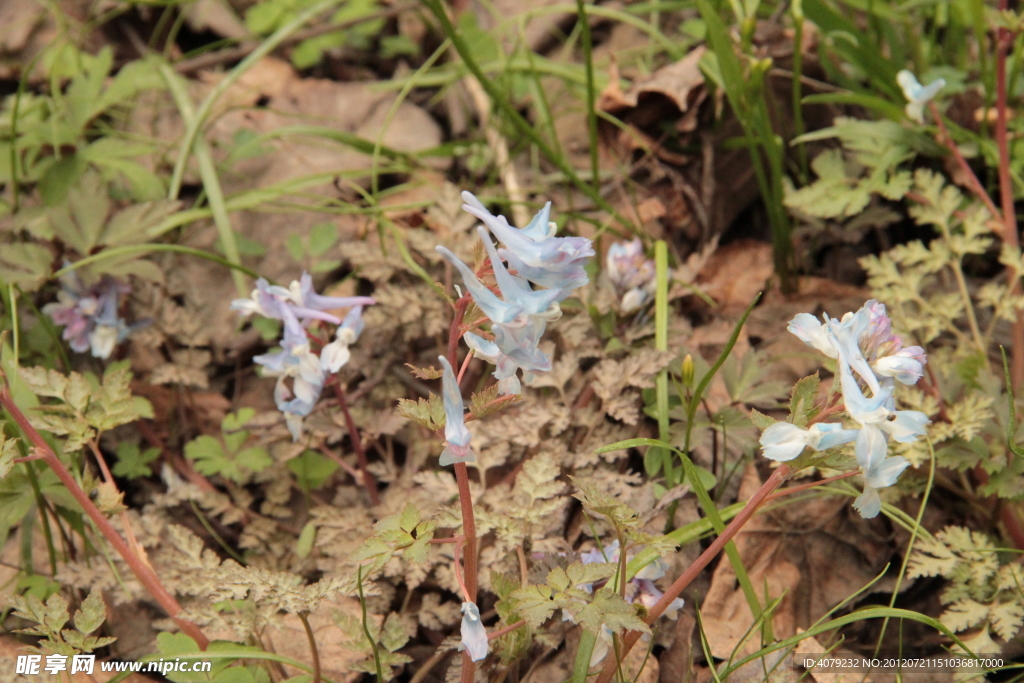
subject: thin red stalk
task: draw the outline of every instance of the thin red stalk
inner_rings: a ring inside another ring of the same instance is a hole
[[[468,471],[465,463],[455,463],[454,467],[458,487],[463,523],[463,535],[465,539],[465,591],[469,601],[475,603],[477,591],[477,541],[472,501],[469,485]],[[461,326],[471,298],[467,295],[463,295],[455,302],[455,310],[450,331],[447,353],[448,361],[453,369],[458,365],[457,350],[462,335]],[[474,683],[475,665],[467,651],[463,652],[460,683]]]
[[[1007,56],[1013,40],[1010,30],[1001,26],[996,33],[996,110],[997,115],[995,135],[999,156],[998,175],[1004,227],[1004,241],[1016,249],[1020,246],[1010,171],[1010,155],[1007,124],[1008,113],[1006,67]],[[1015,388],[1020,388],[1024,383],[1024,321],[1019,312],[1012,326],[1011,379]],[[1011,270],[1010,296],[1014,296],[1020,292],[1019,279],[1022,274]],[[999,0],[999,11],[1005,11],[1008,6],[1008,0]]]
[[[789,468],[785,463],[779,466],[740,512],[707,549],[674,581],[661,598],[649,611],[645,622],[649,625],[653,624],[670,605],[724,548],[755,513],[760,506],[784,481],[789,474]],[[639,631],[629,631],[623,639],[623,645],[618,657],[609,657],[603,669],[595,683],[610,683],[616,669],[617,663],[626,657],[641,635]]]
[[[805,490],[824,485],[837,481],[855,476],[861,472],[858,470],[853,470],[843,474],[779,490],[766,498],[764,503],[768,503],[785,496]]]
[[[6,384],[0,390],[0,403],[8,412],[34,447],[36,451],[57,476],[114,549],[130,567],[142,585],[178,625],[184,633],[193,639],[201,649],[205,650],[209,642],[197,625],[176,615],[182,613],[182,608],[174,596],[167,590],[151,567],[135,554],[106,517],[96,506],[42,437],[17,406]]]
[[[336,394],[345,419],[355,453],[361,469],[363,483],[372,505],[376,506],[381,503],[376,481],[368,467],[368,460],[362,444],[359,432],[350,413],[344,389],[340,380],[334,382]]]
[[[941,142],[949,149],[966,177],[967,183],[973,193],[984,203],[995,220],[1002,220],[1002,213],[997,207],[960,151],[947,128],[934,102],[928,102],[929,109],[941,133]]]
[[[513,631],[526,625],[526,620],[524,619],[503,628],[492,632],[488,634],[488,640],[494,640]]]

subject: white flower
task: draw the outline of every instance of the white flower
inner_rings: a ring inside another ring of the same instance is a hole
[[[923,123],[923,107],[934,98],[945,84],[944,79],[938,79],[923,87],[914,74],[907,70],[901,70],[897,75],[897,82],[902,89],[905,97],[908,101],[905,110],[908,117],[918,123]]]
[[[784,462],[792,460],[800,455],[806,446],[820,451],[854,441],[857,436],[857,430],[844,429],[838,424],[816,424],[808,429],[803,429],[791,423],[785,422],[777,422],[766,429],[762,434],[760,442],[765,456],[777,462]]]

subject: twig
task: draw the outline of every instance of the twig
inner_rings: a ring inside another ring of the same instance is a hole
[[[182,607],[162,583],[152,568],[134,553],[110,522],[96,506],[40,434],[31,424],[13,400],[9,387],[3,377],[3,385],[0,389],[0,403],[14,420],[45,462],[53,471],[101,533],[132,570],[140,582],[157,602],[179,626],[185,634],[192,638],[200,648],[205,650],[209,642],[197,625],[186,619],[176,616],[182,612]]]
[[[362,480],[372,505],[377,506],[381,503],[376,481],[368,467],[368,460],[362,444],[359,432],[351,416],[342,382],[336,376],[334,384],[336,394],[345,419],[350,436],[362,473]]]
[[[494,640],[526,625],[527,621],[524,619],[515,623],[492,632],[488,634],[488,640]]]
[[[941,133],[941,141],[950,151],[966,176],[967,183],[973,193],[985,204],[993,218],[997,220],[1002,220],[1002,213],[997,207],[960,151],[945,124],[934,102],[928,102],[929,109]]]

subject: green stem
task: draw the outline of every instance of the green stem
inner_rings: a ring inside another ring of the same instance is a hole
[[[599,147],[596,108],[596,90],[594,78],[592,55],[592,39],[586,7],[584,0],[577,0],[577,9],[586,78],[587,114],[587,122],[590,146],[590,157],[593,188],[596,192],[600,192],[599,155]]]

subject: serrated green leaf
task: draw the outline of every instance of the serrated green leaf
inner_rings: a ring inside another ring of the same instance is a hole
[[[402,398],[398,399],[398,406],[396,412],[400,415],[429,429],[434,431],[444,428],[446,419],[443,402],[440,398],[431,392],[427,399],[420,398],[415,400]]]
[[[817,372],[812,375],[801,379],[794,385],[791,396],[790,407],[790,421],[798,427],[805,428],[811,418],[816,414],[815,403],[820,386],[820,379]]]
[[[79,610],[74,614],[74,623],[77,630],[84,634],[88,634],[94,631],[103,623],[106,618],[106,607],[100,590],[92,590],[82,603]]]
[[[540,627],[553,613],[560,605],[553,601],[553,593],[548,586],[531,585],[524,588],[520,588],[513,592],[510,598],[513,602],[517,611],[521,614],[531,628],[535,629]]]
[[[777,421],[770,417],[761,413],[755,409],[750,409],[750,419],[758,428],[763,430],[777,422]]]

